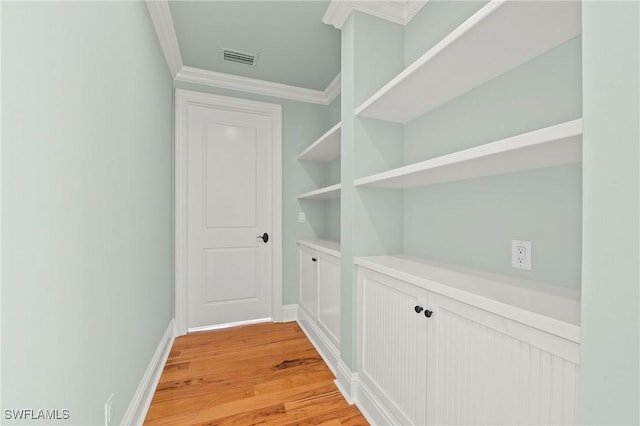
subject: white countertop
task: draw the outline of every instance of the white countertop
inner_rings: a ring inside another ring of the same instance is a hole
[[[304,239],[296,241],[298,245],[306,246],[307,247],[332,256],[340,258],[341,257],[340,248],[340,242],[335,240],[321,239]]]
[[[528,325],[529,325],[579,343],[580,333],[580,291],[522,279],[515,278],[474,269],[402,255],[374,256],[355,258],[355,264],[398,279],[422,288],[481,308]]]

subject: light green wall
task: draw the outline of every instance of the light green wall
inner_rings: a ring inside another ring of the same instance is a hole
[[[353,112],[358,105],[401,69],[403,65],[403,27],[372,16],[354,12],[342,29],[342,157],[341,235],[341,358],[351,369],[355,370],[356,344],[356,282],[354,257],[365,255],[396,252],[402,248],[402,193],[366,189],[359,190],[353,186],[353,180],[366,170],[376,167],[384,168],[401,160],[403,151],[395,149],[401,141],[402,128],[396,125],[355,118]]]
[[[412,63],[456,28],[486,4],[488,0],[474,0],[470,1],[460,0],[430,0],[426,4],[411,21],[405,28],[405,66]]]
[[[325,201],[298,201],[296,197],[300,194],[335,182],[331,182],[332,176],[328,173],[326,164],[307,161],[299,161],[295,158],[315,140],[329,129],[330,118],[328,106],[293,101],[181,82],[176,81],[173,87],[178,88],[278,104],[282,105],[283,113],[283,143],[282,147],[283,177],[283,300],[283,304],[294,304],[298,302],[299,285],[298,280],[298,262],[296,241],[303,238],[326,238],[333,231],[327,231],[327,206]],[[299,223],[297,215],[302,210],[306,215],[306,223]]]
[[[103,425],[103,406],[112,392],[114,425],[120,421],[172,316],[172,206],[171,79],[144,2],[2,2],[2,357],[2,410],[17,409],[68,409],[71,418],[58,424]],[[29,421],[23,424],[46,423]]]
[[[328,119],[327,128],[331,128],[334,125],[341,121],[341,95],[338,95],[329,105],[329,115]]]
[[[640,424],[640,234],[640,173],[640,6],[638,2],[603,2],[583,1],[584,124],[583,152],[584,164],[584,192],[581,366],[581,424],[622,425]]]
[[[566,287],[580,288],[581,264],[582,172],[580,163],[546,169],[465,181],[405,191],[405,253]],[[581,117],[582,112],[581,42],[580,36],[558,47],[405,125],[405,163],[409,164]],[[514,238],[532,241],[532,271],[515,270],[511,266],[511,242]]]

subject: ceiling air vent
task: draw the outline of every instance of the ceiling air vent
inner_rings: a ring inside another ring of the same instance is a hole
[[[223,61],[236,63],[254,67],[256,66],[258,55],[250,53],[233,50],[225,48],[221,48],[221,56]]]

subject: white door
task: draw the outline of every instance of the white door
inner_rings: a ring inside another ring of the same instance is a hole
[[[272,274],[272,216],[273,212],[272,181],[273,132],[271,118],[265,115],[242,111],[226,109],[220,106],[192,105],[188,111],[187,157],[188,161],[188,245],[187,249],[188,277],[188,329],[206,328],[217,325],[271,318]],[[265,242],[260,238],[266,232],[271,239]]]

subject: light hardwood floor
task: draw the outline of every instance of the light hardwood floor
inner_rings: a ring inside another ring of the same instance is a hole
[[[296,322],[276,324],[266,323],[207,332],[194,333],[176,338],[145,420],[145,426],[168,425],[367,425],[366,421],[356,406],[349,406],[333,383],[334,377]]]

